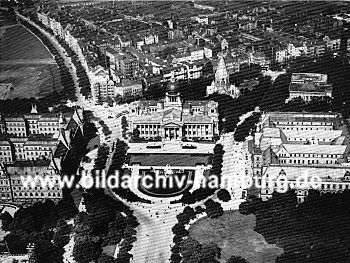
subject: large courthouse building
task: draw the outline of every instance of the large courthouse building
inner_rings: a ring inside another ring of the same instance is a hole
[[[151,100],[134,102],[130,104],[130,113],[128,117],[129,129],[131,131],[138,129],[140,133],[140,137],[146,139],[151,139],[160,138],[163,140],[213,140],[219,134],[218,125],[219,120],[218,109],[218,103],[210,100],[192,101],[182,101],[177,83],[173,80],[167,86],[165,99],[157,101]]]

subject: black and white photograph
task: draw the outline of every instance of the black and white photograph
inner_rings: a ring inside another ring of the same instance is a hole
[[[0,0],[0,263],[350,263],[350,1],[346,0],[117,0]]]

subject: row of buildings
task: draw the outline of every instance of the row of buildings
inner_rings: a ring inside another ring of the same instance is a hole
[[[277,179],[281,176],[285,176],[292,187],[296,190],[298,201],[302,203],[310,190],[310,186],[303,188],[296,185],[298,178],[305,177],[309,179],[313,176],[318,176],[321,180],[317,189],[323,192],[336,192],[350,189],[349,135],[346,121],[343,119],[341,114],[335,113],[268,112],[262,115],[257,131],[254,136],[254,144],[252,152],[253,168],[253,173],[259,180],[266,177],[266,182],[260,181],[260,195],[263,200],[271,198],[273,192],[278,190]]]
[[[92,15],[88,16],[83,12],[90,12],[90,9],[79,8],[70,12],[49,12],[41,11],[37,13],[38,19],[59,37],[64,40],[77,55],[88,73],[92,89],[92,97],[94,101],[105,100],[107,96],[114,98],[117,94],[125,97],[138,95],[139,86],[133,84],[140,83],[140,77],[144,77],[147,83],[152,84],[155,78],[166,82],[173,78],[177,80],[187,80],[198,79],[206,75],[207,64],[218,64],[216,57],[217,53],[228,47],[226,40],[219,35],[208,38],[197,34],[196,28],[189,32],[188,39],[168,42],[160,39],[155,31],[149,31],[142,26],[136,35],[141,39],[134,45],[129,41],[123,41],[122,33],[113,33],[118,23],[124,23],[127,28],[136,21],[132,19],[115,19],[103,21],[91,11]],[[226,56],[227,64],[231,66],[232,72],[238,72],[242,63],[258,64],[267,69],[270,63],[264,53],[252,51],[238,55]],[[96,65],[97,50],[106,57],[105,63],[100,63],[100,67]],[[172,55],[165,60],[159,57],[159,53],[172,48]],[[74,19],[74,16],[78,10],[84,14],[78,19]],[[130,79],[124,83],[117,79]],[[101,74],[101,64],[105,68]]]
[[[34,106],[32,112],[28,114],[13,116],[2,116],[1,122],[0,151],[0,202],[6,203],[23,204],[31,203],[44,200],[47,198],[57,201],[62,198],[62,191],[59,181],[62,169],[62,164],[71,148],[71,142],[75,137],[79,131],[83,133],[83,119],[82,110],[77,108],[73,112],[62,114],[47,113],[49,114],[38,114]],[[52,185],[43,186],[38,179],[33,186],[29,183],[29,188],[25,187],[20,177],[27,178],[29,176],[33,177],[38,176],[51,181]]]

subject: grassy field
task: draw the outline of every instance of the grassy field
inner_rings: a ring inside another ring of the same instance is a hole
[[[59,91],[62,89],[60,81],[60,77],[58,69],[56,65],[48,64],[44,65],[0,65],[0,83],[11,83],[14,85],[14,89],[6,94],[5,98],[0,98],[1,99],[27,98],[34,97],[42,97],[47,95],[53,92],[54,90]]]
[[[54,91],[61,91],[62,87],[58,68],[53,59],[50,53],[42,43],[29,31],[21,25],[17,25],[10,27],[2,28],[2,35],[0,38],[0,83],[13,83],[14,89],[0,90],[0,99],[30,98],[31,97],[39,98],[50,94]],[[49,61],[54,61],[44,63],[42,60]]]
[[[6,28],[6,30],[3,34],[0,40],[0,61],[8,60],[23,59],[48,59],[52,58],[51,54],[33,34],[21,25]]]
[[[267,243],[262,235],[254,231],[255,221],[255,215],[250,215],[246,216],[241,214],[237,211],[224,212],[223,216],[216,219],[207,218],[203,218],[194,223],[190,228],[189,232],[191,237],[197,240],[201,243],[214,242],[222,249],[221,257],[223,262],[233,255],[237,255],[243,257],[251,263],[272,263],[276,261],[277,256],[283,253],[283,249]]]

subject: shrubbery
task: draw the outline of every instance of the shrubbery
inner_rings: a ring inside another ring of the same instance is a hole
[[[76,225],[75,230],[76,236],[76,240],[73,251],[74,258],[80,263],[95,261],[99,260],[100,263],[106,256],[102,255],[102,247],[109,245],[119,245],[119,252],[115,262],[121,262],[125,263],[130,261],[131,256],[128,252],[132,249],[132,245],[136,240],[136,228],[139,224],[132,211],[120,201],[113,200],[110,196],[104,194],[102,190],[95,190],[90,190],[83,196],[86,209],[86,213],[80,213],[76,218]]]
[[[188,236],[189,234],[188,230],[186,230],[186,225],[188,225],[191,220],[196,218],[196,215],[206,212],[209,217],[217,217],[221,215],[223,211],[221,205],[210,199],[205,203],[206,208],[204,209],[200,206],[196,207],[196,209],[189,207],[185,207],[183,212],[177,215],[178,223],[173,226],[172,231],[174,235],[175,235],[173,239],[174,245],[171,249],[172,255],[171,253],[170,263],[191,262],[211,262],[213,263],[220,262],[216,260],[219,259],[221,255],[221,249],[215,244],[211,243],[206,245],[202,245],[197,241]]]
[[[329,193],[321,195],[316,191],[310,191],[305,202],[298,204],[295,192],[290,191],[284,194],[274,193],[270,200],[263,202],[258,198],[240,205],[240,212],[244,214],[254,213],[256,217],[256,224],[255,231],[263,235],[266,240],[271,244],[276,244],[284,250],[284,254],[278,257],[276,262],[280,263],[295,262],[350,262],[350,254],[348,248],[350,245],[350,226],[346,223],[349,219],[350,209],[349,205],[350,197],[350,192],[346,191],[338,194],[333,194]]]

